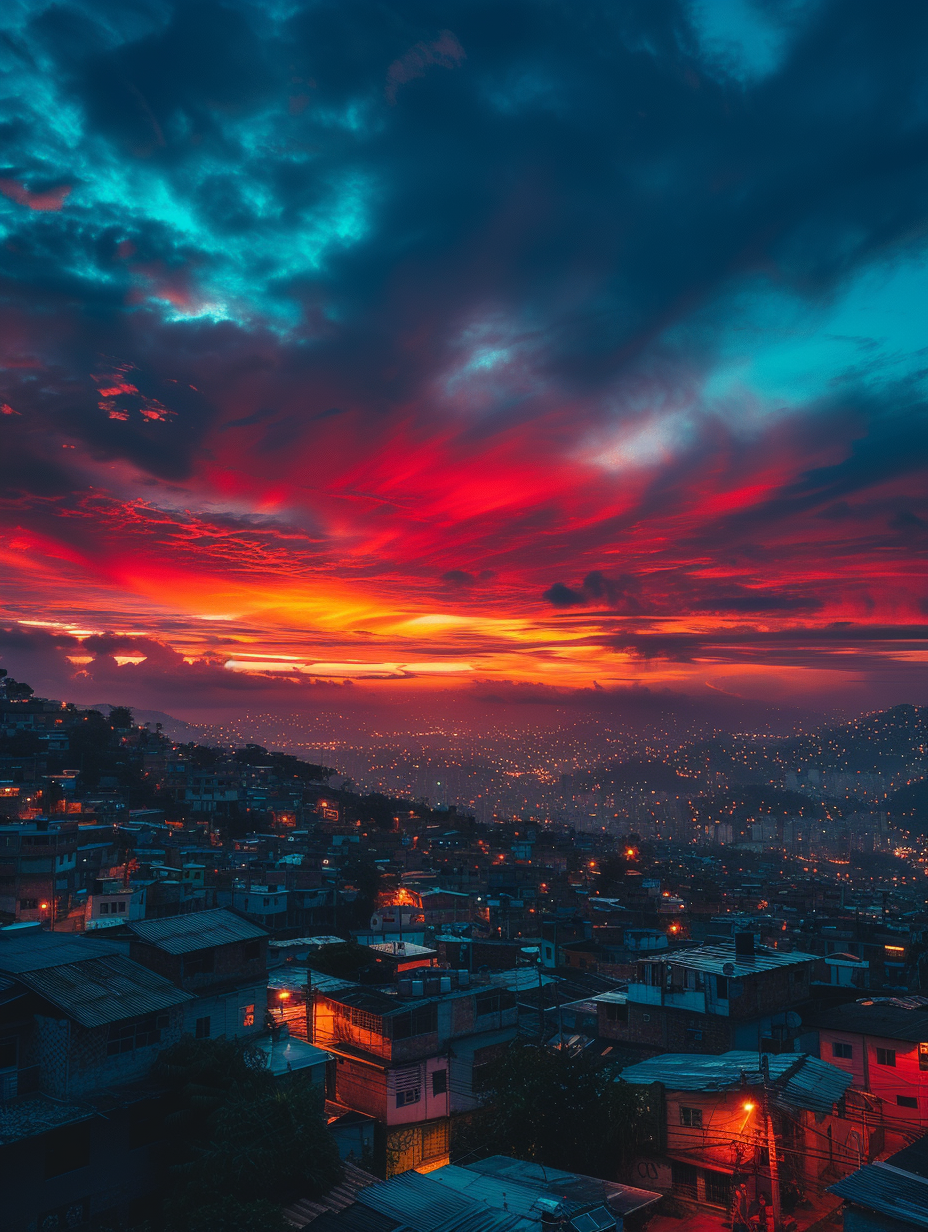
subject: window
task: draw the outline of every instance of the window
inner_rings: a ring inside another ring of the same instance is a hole
[[[393,1079],[397,1108],[402,1107],[420,1102],[421,1094],[421,1075],[419,1066],[413,1066],[393,1072]]]
[[[474,1000],[476,1017],[492,1013],[496,1013],[506,1009],[514,1007],[516,1003],[515,994],[505,989],[494,989],[477,995]]]
[[[87,1166],[90,1161],[90,1143],[87,1122],[56,1129],[45,1136],[45,1177],[49,1178]]]
[[[853,1055],[853,1045],[846,1043],[832,1042],[832,1053],[833,1057],[851,1059]]]
[[[688,1025],[686,1028],[686,1038],[687,1042],[701,1042],[703,1038],[703,1033],[702,1029],[693,1025]]]
[[[110,904],[107,902],[101,902],[99,907],[99,911],[100,915],[108,915],[110,911]]]
[[[918,1047],[919,1069],[922,1070],[928,1070],[928,1043],[919,1043]]]
[[[183,973],[185,977],[213,973],[215,963],[215,950],[209,949],[195,952],[186,956],[183,961]]]
[[[703,1116],[702,1109],[680,1106],[680,1122],[682,1126],[697,1128],[702,1128],[703,1122]]]
[[[628,1006],[612,1003],[606,1003],[604,1007],[605,1011],[605,1020],[612,1022],[628,1022]]]
[[[697,1195],[697,1168],[693,1165],[679,1162],[671,1159],[671,1167],[672,1185],[675,1192],[694,1199]]]
[[[433,1071],[432,1076],[432,1092],[433,1096],[444,1095],[447,1091],[447,1069]]]
[[[240,1017],[240,1025],[243,1027],[253,1027],[255,1019],[254,1014],[255,1008],[254,1004],[242,1006],[239,1011]]]
[[[124,913],[126,910],[126,904],[124,900],[121,900],[114,904],[115,910],[119,913]]]
[[[433,1032],[437,1030],[437,1008],[434,1004],[402,1014],[397,1015],[391,1019],[391,1031],[392,1039],[399,1040]]]
[[[730,1202],[731,1179],[729,1175],[705,1169],[704,1173],[705,1185],[705,1199],[707,1203],[727,1208]]]
[[[38,906],[38,899],[21,899],[19,905],[21,910],[35,910]]]
[[[18,1054],[18,1042],[16,1037],[7,1037],[5,1038],[0,1038],[0,1071],[16,1067]]]
[[[876,1048],[877,1063],[881,1065],[895,1067],[896,1065],[896,1050],[892,1049]]]
[[[917,1109],[918,1105],[917,1097],[909,1096],[897,1095],[896,1100],[897,1106],[906,1108]]]
[[[205,1016],[197,1019],[195,1025],[195,1039],[201,1039],[210,1038],[211,1029],[211,1020],[209,1016]]]
[[[134,1051],[137,1048],[150,1046],[161,1042],[161,1033],[169,1024],[168,1014],[156,1015],[152,1014],[111,1024],[108,1032],[107,1055],[111,1056]]]
[[[256,940],[254,941],[246,942],[244,946],[244,957],[246,961],[252,961],[260,958],[260,941]]]
[[[716,992],[717,998],[727,1000],[729,995],[728,978],[723,975],[716,975]]]
[[[421,1093],[420,1088],[410,1088],[410,1089],[396,1092],[396,1106],[401,1107],[419,1102]]]

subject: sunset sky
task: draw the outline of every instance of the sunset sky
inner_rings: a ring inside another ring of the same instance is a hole
[[[191,3],[14,0],[0,7],[4,139],[0,156],[0,437],[3,463],[0,664],[53,696],[174,708],[307,704],[340,688],[400,697],[495,683],[563,691],[649,687],[803,705],[928,703],[927,177],[928,6],[918,0],[613,0],[369,3],[348,0]]]

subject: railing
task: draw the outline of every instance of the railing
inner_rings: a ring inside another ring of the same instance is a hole
[[[9,1102],[19,1097],[34,1093],[38,1090],[40,1077],[40,1065],[35,1065],[0,1071],[0,1104]]]

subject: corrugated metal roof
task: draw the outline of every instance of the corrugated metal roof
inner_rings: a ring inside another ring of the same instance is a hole
[[[873,1001],[866,999],[836,1007],[814,1017],[809,1025],[814,1028],[839,1031],[843,1031],[911,1042],[922,1042],[928,1040],[928,1009],[921,1005],[906,1006],[897,1001]]]
[[[665,1054],[627,1067],[621,1071],[621,1079],[634,1084],[662,1083],[670,1090],[699,1091],[721,1091],[736,1088],[744,1081],[748,1085],[761,1085],[763,1080],[757,1051],[732,1051],[716,1056],[707,1056],[688,1054]],[[852,1076],[837,1067],[805,1054],[784,1053],[767,1055],[771,1082],[778,1088],[777,1102],[790,1106],[825,1112],[830,1110],[852,1082]]]
[[[556,1196],[542,1193],[536,1188],[524,1185],[511,1178],[503,1178],[483,1174],[450,1164],[427,1173],[430,1179],[455,1192],[499,1210],[507,1210],[537,1222],[544,1216],[558,1217],[575,1212],[579,1206]]]
[[[83,961],[89,957],[120,952],[117,946],[95,939],[91,941],[78,936],[36,930],[7,932],[0,930],[0,971],[13,975]]]
[[[928,1229],[928,1180],[897,1168],[877,1162],[866,1166],[830,1187],[828,1192],[836,1194],[848,1201],[884,1215],[908,1225]]]
[[[338,1004],[345,1004],[382,1017],[430,1004],[430,999],[425,998],[413,1000],[382,992],[375,988],[354,984],[349,987],[337,990],[327,989],[320,994]]]
[[[813,1057],[805,1056],[803,1063],[794,1071],[787,1075],[774,1101],[779,1106],[805,1109],[824,1114],[830,1113],[853,1081],[853,1076],[836,1067]]]
[[[689,949],[655,952],[641,952],[637,961],[656,961],[719,974],[731,974],[732,978],[743,978],[750,975],[783,967],[817,962],[817,956],[799,951],[783,952],[757,946],[753,956],[738,955],[735,951],[735,942]],[[729,964],[734,969],[729,973],[724,970]]]
[[[348,1162],[343,1162],[344,1173],[341,1183],[322,1197],[315,1199],[300,1199],[282,1211],[284,1218],[295,1227],[300,1228],[312,1223],[317,1217],[333,1212],[340,1212],[352,1206],[356,1202],[359,1192],[368,1186],[380,1184],[377,1178]]]
[[[221,945],[260,938],[269,935],[264,928],[224,908],[208,910],[160,919],[133,921],[128,925],[138,938],[175,956]]]
[[[468,1170],[534,1187],[549,1193],[561,1194],[563,1198],[587,1205],[603,1201],[615,1212],[624,1215],[659,1201],[662,1194],[584,1175],[560,1170],[502,1155],[496,1155],[466,1166]]]
[[[524,1218],[514,1213],[494,1210],[482,1202],[467,1198],[432,1179],[432,1174],[425,1175],[415,1172],[406,1172],[380,1185],[370,1187],[358,1195],[359,1202],[395,1219],[417,1232],[537,1232],[538,1220]]]
[[[81,1025],[91,1028],[163,1010],[195,998],[160,976],[121,954],[113,953],[78,962],[22,972],[19,976],[21,982],[62,1010]]]

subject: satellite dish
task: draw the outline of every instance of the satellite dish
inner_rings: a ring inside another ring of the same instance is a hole
[[[787,1011],[785,1016],[786,1020],[786,1025],[791,1029],[795,1029],[801,1026],[801,1016],[793,1011]]]
[[[725,963],[722,968],[724,976],[731,977],[734,973],[734,965],[731,963]]]

